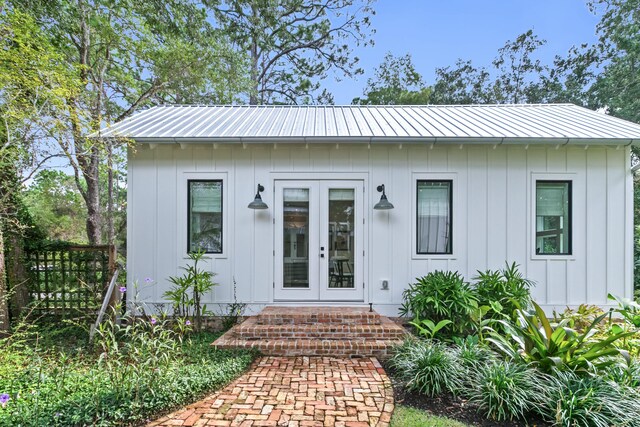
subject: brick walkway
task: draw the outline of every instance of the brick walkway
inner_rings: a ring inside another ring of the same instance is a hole
[[[302,427],[307,426],[363,427],[388,425],[394,407],[392,390],[389,379],[376,358],[349,359],[322,357],[263,357],[254,362],[251,370],[221,391],[158,420],[150,423],[146,427],[185,426],[274,426]]]

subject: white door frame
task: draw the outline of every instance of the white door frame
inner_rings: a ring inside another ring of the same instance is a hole
[[[366,281],[367,263],[365,247],[367,230],[365,226],[367,213],[364,193],[366,186],[365,176],[352,177],[341,174],[306,174],[302,177],[298,174],[287,174],[283,176],[274,177],[273,185],[274,195],[274,281],[273,301],[299,301],[318,302],[322,301],[349,302],[362,302],[366,300],[364,286]],[[309,288],[284,288],[283,283],[284,272],[283,199],[284,188],[304,188],[309,190],[308,260]],[[329,241],[329,189],[354,189],[354,244],[353,287],[330,287],[329,266],[330,257],[338,253],[330,254]]]

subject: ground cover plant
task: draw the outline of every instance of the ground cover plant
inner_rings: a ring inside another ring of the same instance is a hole
[[[458,273],[436,272],[418,280],[404,295],[403,314],[411,316],[416,337],[409,339],[397,348],[388,365],[395,382],[407,393],[423,394],[422,401],[441,406],[465,408],[456,412],[461,414],[461,420],[469,421],[468,408],[473,408],[484,421],[472,420],[479,425],[538,425],[598,427],[603,426],[636,426],[640,417],[640,360],[638,356],[640,304],[610,295],[619,307],[608,312],[587,305],[555,314],[551,320],[530,295],[531,283],[519,273],[516,264],[507,265],[504,270],[479,272],[474,283],[466,283]],[[467,317],[453,307],[460,302],[461,289],[467,300],[477,302],[477,310],[467,310]],[[440,293],[432,298],[428,297],[429,289],[437,288]],[[454,323],[465,327],[459,328],[448,327]],[[426,406],[441,415],[436,407]]]
[[[122,326],[111,323],[101,329],[93,346],[89,345],[87,332],[76,325],[55,325],[46,328],[32,325],[0,343],[3,350],[0,354],[0,425],[41,426],[73,426],[86,425],[109,426],[138,424],[191,401],[224,385],[242,373],[252,361],[253,355],[248,352],[215,350],[209,344],[218,336],[207,332],[189,333],[190,322],[182,320],[182,325],[155,317],[141,318]]]

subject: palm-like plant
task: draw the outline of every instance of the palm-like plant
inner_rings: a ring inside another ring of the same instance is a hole
[[[532,302],[535,311],[531,313],[521,310],[517,310],[515,324],[504,320],[495,321],[500,325],[500,330],[506,331],[506,335],[499,333],[491,326],[484,327],[487,334],[486,340],[491,343],[502,353],[512,359],[519,359],[536,365],[542,370],[547,372],[553,369],[565,369],[587,371],[591,372],[605,368],[617,362],[615,356],[622,356],[628,359],[628,353],[615,347],[615,341],[630,336],[634,332],[624,332],[614,333],[603,339],[595,339],[593,335],[598,332],[596,327],[607,315],[606,313],[595,318],[591,324],[580,333],[567,326],[568,320],[563,320],[557,324],[551,324],[538,304]]]

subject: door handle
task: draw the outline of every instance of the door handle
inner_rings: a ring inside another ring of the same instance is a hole
[[[325,256],[324,253],[321,253],[320,256],[322,258],[326,257]]]
[[[323,257],[325,256],[323,252],[324,250],[324,246],[320,247],[320,251],[321,251],[320,256],[321,258],[325,258]]]

